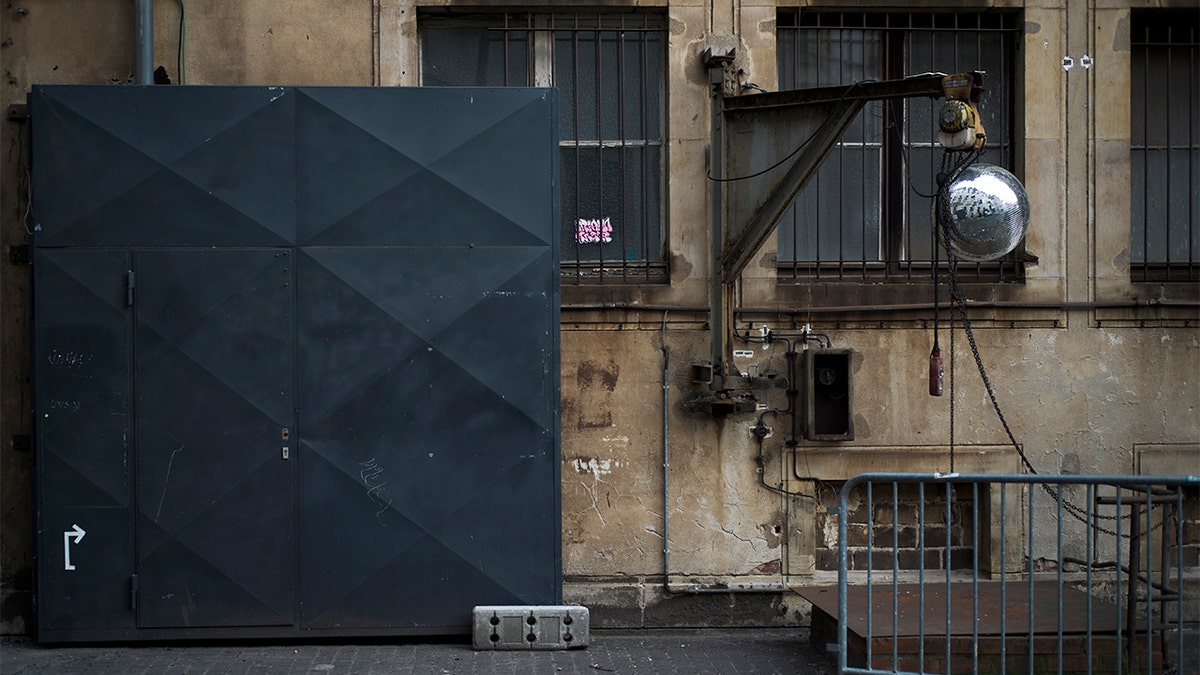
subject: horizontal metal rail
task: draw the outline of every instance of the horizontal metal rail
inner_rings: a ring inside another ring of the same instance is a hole
[[[1184,607],[1196,604],[1197,570],[1191,570],[1185,586],[1184,545],[1184,522],[1200,520],[1197,498],[1200,476],[864,473],[845,482],[835,508],[838,519],[838,597],[837,656],[839,673],[1120,672],[1179,672],[1196,664],[1184,663]],[[855,514],[856,542],[851,543],[851,513]],[[853,566],[857,583],[849,584]]]

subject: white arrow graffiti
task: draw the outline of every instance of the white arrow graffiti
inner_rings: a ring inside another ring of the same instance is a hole
[[[74,543],[77,544],[84,538],[86,532],[76,524],[73,524],[72,529],[64,532],[64,556],[65,570],[73,571],[77,568],[71,563],[70,550],[71,539],[74,539]]]

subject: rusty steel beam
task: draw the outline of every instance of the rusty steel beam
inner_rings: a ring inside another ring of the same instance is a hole
[[[723,105],[726,111],[778,107],[789,107],[849,100],[867,101],[894,98],[907,98],[925,96],[936,98],[943,96],[943,73],[934,73],[894,80],[861,82],[856,84],[819,87],[785,91],[750,94],[726,97]]]
[[[722,278],[730,281],[742,272],[754,254],[772,233],[777,222],[794,198],[812,178],[854,118],[867,101],[901,98],[926,97],[936,98],[944,95],[944,74],[926,74],[905,79],[727,97],[722,102],[726,180],[725,225],[721,256]]]
[[[732,49],[718,54],[709,49],[702,58],[708,72],[712,99],[709,174],[714,183],[710,193],[710,252],[711,258],[710,319],[712,339],[713,390],[725,390],[723,379],[732,360],[733,291],[736,280],[771,233],[792,200],[811,179],[867,101],[907,98],[949,96],[977,101],[983,89],[984,73],[976,72],[955,75],[927,74],[902,79],[735,96],[727,92]]]

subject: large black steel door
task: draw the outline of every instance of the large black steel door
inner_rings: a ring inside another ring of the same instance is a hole
[[[557,100],[551,90],[354,88],[50,86],[34,90],[35,354],[39,531],[39,638],[50,640],[386,634],[469,630],[472,605],[560,603]]]
[[[291,285],[292,267],[288,250],[240,250],[139,252],[135,255],[134,280],[137,415],[138,625],[146,627],[287,625],[295,621],[293,466],[290,458],[293,386]]]

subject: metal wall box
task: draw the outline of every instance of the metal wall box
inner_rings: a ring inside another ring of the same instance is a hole
[[[587,607],[573,605],[551,606],[477,606],[473,612],[473,645],[476,650],[548,650],[582,648],[588,646],[590,639],[590,615]]]
[[[810,349],[803,352],[801,363],[801,382],[803,401],[803,427],[806,439],[814,441],[848,441],[854,439],[854,399],[853,366],[854,352],[849,349]]]
[[[559,376],[558,103],[554,90],[273,87],[38,86],[32,91],[35,463],[37,636],[43,641],[467,634],[475,605],[561,603]]]

